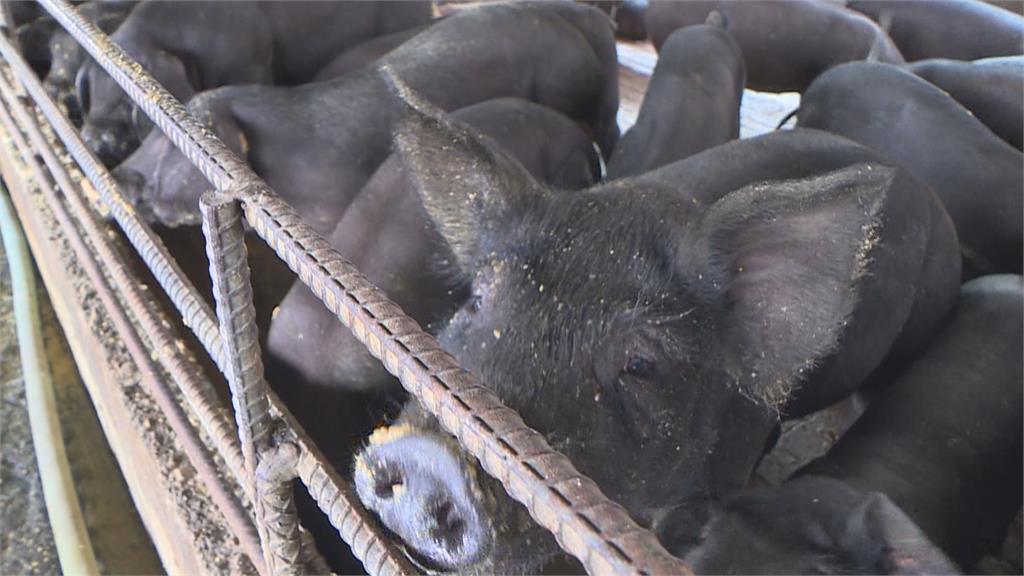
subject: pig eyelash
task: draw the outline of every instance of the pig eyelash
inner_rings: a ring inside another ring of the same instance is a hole
[[[614,411],[620,423],[632,439],[638,443],[642,441],[644,436],[641,432],[635,418],[643,417],[628,405],[634,402],[627,397],[628,393],[626,390],[628,386],[627,380],[633,378],[639,378],[633,376],[620,374],[615,380],[615,390],[610,396],[610,400]]]
[[[89,81],[87,76],[83,75],[81,81],[76,78],[75,85],[75,90],[78,95],[79,104],[83,114],[87,114],[90,108],[89,91]]]

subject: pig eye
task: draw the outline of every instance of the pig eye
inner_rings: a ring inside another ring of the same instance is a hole
[[[136,136],[140,142],[144,139],[148,131],[149,125],[149,119],[141,109],[137,106],[131,106],[131,121],[132,127]]]
[[[83,69],[76,77],[76,91],[82,113],[87,113],[90,107],[89,94],[89,83],[88,76]]]
[[[654,374],[654,362],[638,355],[630,355],[623,368],[623,372],[629,375],[644,378],[651,378]]]

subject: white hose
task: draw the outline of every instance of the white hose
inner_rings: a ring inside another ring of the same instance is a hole
[[[28,250],[6,188],[0,185],[0,230],[12,280],[14,310],[27,408],[39,472],[50,525],[55,541],[62,572],[65,576],[99,575],[95,556],[83,518],[71,475],[60,426],[54,389],[42,338],[34,274]]]

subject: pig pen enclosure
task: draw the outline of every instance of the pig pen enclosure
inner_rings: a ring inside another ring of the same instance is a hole
[[[344,471],[334,468],[265,381],[260,346],[263,318],[256,318],[248,256],[281,260],[481,465],[589,573],[690,574],[690,569],[614,502],[441,348],[436,340],[371,284],[240,159],[196,120],[136,62],[64,0],[41,0],[40,4],[65,28],[208,179],[211,191],[200,202],[211,286],[201,286],[176,262],[163,239],[140,216],[23,59],[9,35],[0,38],[0,166],[55,309],[139,513],[166,570],[171,573],[325,573],[331,571],[296,514],[293,484],[306,492],[370,574],[413,574],[422,571],[360,502]],[[787,425],[780,443],[758,470],[762,482],[777,483],[805,461],[821,454],[857,415],[857,404],[851,403]],[[634,123],[656,56],[650,44],[619,42],[620,127]],[[799,103],[798,95],[768,95],[746,90],[741,111],[741,138],[768,132]]]

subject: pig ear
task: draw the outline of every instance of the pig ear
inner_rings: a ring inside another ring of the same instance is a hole
[[[182,102],[186,103],[194,96],[197,78],[195,72],[177,55],[161,50],[154,50],[147,52],[148,57],[140,60],[140,64],[155,77],[159,79],[164,88]]]
[[[548,194],[545,188],[536,183],[525,169],[488,138],[453,120],[413,91],[386,66],[381,66],[381,73],[392,91],[404,104],[403,117],[395,133],[395,145],[406,167],[407,173],[422,199],[425,208],[452,249],[463,271],[473,270],[477,257],[482,253],[482,241],[499,237],[501,226],[516,219],[527,207],[545,198]]]
[[[57,22],[48,18],[40,18],[30,23],[24,24],[18,27],[15,33],[23,56],[30,62],[39,62],[50,61],[52,56],[50,42],[55,30],[59,29]]]
[[[873,493],[861,502],[846,521],[843,546],[853,553],[866,553],[877,555],[867,560],[875,565],[875,572],[882,574],[915,575],[936,574],[957,574],[959,570],[907,515],[886,496],[879,493]]]
[[[703,277],[713,283],[714,292],[726,291],[730,302],[723,333],[725,369],[740,388],[777,409],[815,363],[834,350],[858,298],[858,280],[865,273],[882,219],[882,207],[896,172],[892,168],[874,164],[863,164],[800,180],[761,183],[742,188],[721,198],[705,212],[699,223],[695,247],[703,246],[712,269]]]

